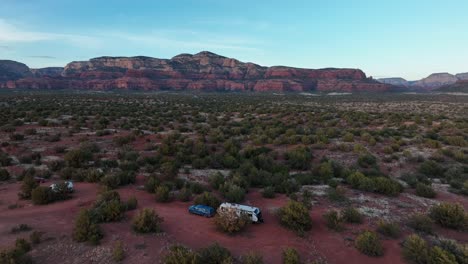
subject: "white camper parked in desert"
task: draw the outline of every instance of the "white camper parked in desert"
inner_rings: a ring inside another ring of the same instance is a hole
[[[254,223],[263,223],[262,213],[260,209],[256,207],[224,202],[226,203],[222,203],[219,207],[218,210],[224,211],[229,210],[233,210],[239,215],[237,216],[245,215]]]

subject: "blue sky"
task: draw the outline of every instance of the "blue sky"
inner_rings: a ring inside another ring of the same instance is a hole
[[[361,68],[370,76],[381,77],[401,76],[410,79],[422,78],[434,72],[468,72],[468,0],[391,0],[353,0],[304,1],[248,0],[225,1],[221,0],[163,0],[141,1],[115,0],[111,1],[85,0],[0,0],[0,59],[10,59],[24,62],[31,67],[62,66],[73,60],[84,60],[99,56],[128,56],[143,55],[164,58],[170,58],[181,53],[196,53],[205,49],[223,55],[268,66],[279,65],[312,68],[337,67]]]

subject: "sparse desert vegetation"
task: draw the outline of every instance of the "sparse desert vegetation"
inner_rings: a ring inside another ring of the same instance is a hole
[[[1,259],[42,263],[66,262],[62,252],[76,252],[74,257],[90,256],[100,262],[149,263],[156,258],[168,263],[230,263],[342,263],[353,258],[358,264],[385,261],[393,263],[466,263],[468,188],[468,97],[428,94],[390,94],[384,97],[366,94],[304,96],[299,94],[176,93],[52,92],[17,91],[0,93],[0,235]],[[262,208],[263,224],[249,224],[249,220],[228,212],[208,218],[191,215],[187,210],[190,205],[199,204],[217,208],[223,202],[242,203]],[[67,181],[73,182],[74,190],[68,192]]]

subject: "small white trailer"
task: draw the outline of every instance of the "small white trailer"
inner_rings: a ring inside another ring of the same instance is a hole
[[[254,223],[263,223],[262,213],[261,211],[258,207],[254,207],[250,206],[237,204],[233,203],[229,203],[225,202],[220,205],[218,209],[222,211],[233,210],[236,212],[239,217],[244,215],[248,217]]]

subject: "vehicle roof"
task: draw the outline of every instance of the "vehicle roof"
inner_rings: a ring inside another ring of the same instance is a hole
[[[258,207],[254,207],[250,206],[237,204],[233,203],[229,203],[225,202],[227,203],[223,203],[219,206],[221,207],[236,208],[244,211],[248,211],[256,213],[259,213],[261,211]]]
[[[196,205],[192,205],[191,207],[202,208],[207,209],[214,210],[214,208],[210,206],[205,205],[201,205],[200,204]]]

